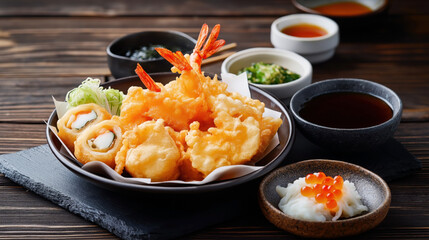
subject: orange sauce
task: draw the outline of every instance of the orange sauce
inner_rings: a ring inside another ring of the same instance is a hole
[[[365,14],[372,12],[372,10],[368,7],[360,3],[354,2],[336,2],[338,3],[333,3],[319,6],[312,9],[320,13],[333,16],[355,16]]]
[[[303,23],[294,25],[283,28],[281,32],[291,36],[298,37],[308,38],[315,37],[319,37],[327,34],[327,31],[321,27],[320,27],[316,25],[306,23]]]

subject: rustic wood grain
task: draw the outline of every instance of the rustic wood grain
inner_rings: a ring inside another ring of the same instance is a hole
[[[0,154],[11,153],[46,143],[44,122],[53,110],[52,96],[62,100],[68,90],[76,86],[87,77],[113,80],[107,65],[105,50],[108,44],[115,39],[129,33],[157,29],[171,29],[185,32],[196,39],[203,21],[211,27],[219,22],[222,27],[220,36],[228,43],[234,42],[238,44],[234,51],[255,47],[272,47],[269,36],[271,22],[279,16],[298,12],[289,1],[195,1],[105,1],[97,0],[53,1],[5,0],[0,2]],[[407,114],[414,109],[427,109],[429,105],[429,77],[428,73],[429,55],[429,6],[426,0],[402,1],[396,0],[391,2],[387,13],[369,22],[364,20],[340,26],[341,42],[334,57],[329,61],[313,66],[313,81],[343,77],[368,79],[388,86],[400,96]],[[414,121],[402,122],[394,135],[422,164],[422,169],[413,175],[388,183],[392,193],[392,204],[387,218],[375,229],[350,239],[429,239],[429,120]],[[114,235],[96,225],[76,216],[14,183],[0,174],[0,239],[118,239]],[[241,217],[196,232],[180,239],[300,239],[276,228],[262,216],[255,203],[255,210]],[[205,72],[220,73],[221,62],[217,62],[203,66]]]
[[[50,202],[36,195],[0,176],[0,191],[4,197],[0,197],[0,239],[118,239],[106,230],[101,228],[96,225],[70,213]],[[42,216],[51,216],[49,217],[40,217]]]
[[[119,1],[85,0],[80,0],[68,1],[62,0],[56,1],[44,0],[40,1],[20,0],[2,0],[0,3],[0,16],[67,16],[74,17],[79,16],[94,17],[141,16],[238,16],[249,15],[255,17],[269,15],[275,15],[279,16],[297,12],[299,11],[288,1],[267,0],[265,1],[255,1],[251,2],[243,0],[237,0],[233,1],[225,0],[216,0],[202,1],[194,0],[172,1],[125,0]],[[391,1],[388,11],[392,14],[424,14],[429,12],[427,8],[421,7],[425,4],[425,0],[414,0],[407,3],[403,1]]]
[[[62,1],[48,1],[50,0],[39,1],[36,5],[33,1],[23,0],[15,1],[0,1],[0,16],[84,16],[89,17],[100,16],[104,17],[121,16],[226,16],[235,16],[250,15],[254,16],[269,15],[283,15],[297,11],[291,4],[273,0],[261,2],[254,2],[250,5],[248,1],[241,0],[237,1],[220,0],[216,1],[199,1],[195,0],[175,1],[140,1],[136,0],[116,1],[88,0]]]
[[[14,42],[13,46],[0,49],[0,80],[9,84],[17,80],[23,83],[30,80],[36,75],[51,76],[53,81],[56,77],[78,77],[82,79],[86,77],[109,76],[110,72],[107,66],[105,48],[114,39],[128,33],[153,29],[175,29],[196,37],[198,33],[202,22],[207,22],[212,26],[216,23],[222,24],[222,31],[220,37],[229,42],[238,42],[237,50],[253,47],[272,47],[269,38],[269,27],[274,18],[264,17],[255,21],[248,17],[237,19],[228,17],[219,19],[211,17],[202,19],[185,17],[180,19],[173,17],[171,18],[149,18],[150,21],[138,21],[134,18],[118,18],[114,19],[94,18],[89,19],[77,18],[70,22],[68,18],[57,18],[55,22],[48,18],[35,18],[30,21],[20,18],[11,18],[6,21],[0,21],[0,28],[7,41]],[[427,79],[427,72],[425,67],[428,63],[426,56],[429,55],[429,31],[424,23],[429,22],[429,17],[417,15],[398,16],[394,15],[388,17],[382,25],[387,27],[380,34],[377,27],[368,27],[364,30],[375,33],[375,37],[365,36],[360,37],[356,31],[346,31],[342,36],[343,40],[332,60],[321,64],[314,65],[314,81],[340,77],[346,77],[367,79],[384,84],[396,91],[401,98],[406,99],[403,106],[409,109],[427,107],[429,100]],[[203,67],[204,72],[219,73],[221,63],[217,62]],[[359,51],[356,51],[356,39],[360,39],[359,46]],[[403,26],[397,32],[396,26]],[[61,84],[59,79],[54,85]]]

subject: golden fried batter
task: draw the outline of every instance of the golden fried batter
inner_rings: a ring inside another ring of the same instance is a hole
[[[282,123],[282,120],[263,116],[265,104],[261,102],[239,94],[228,92],[226,83],[217,80],[217,76],[210,77],[201,72],[201,61],[215,53],[226,41],[217,39],[221,27],[217,24],[208,37],[208,26],[204,23],[192,55],[184,55],[179,51],[174,53],[165,48],[156,48],[159,54],[173,65],[172,71],[181,75],[166,85],[156,83],[138,64],[135,71],[147,89],[139,87],[130,87],[126,96],[123,101],[119,118],[119,122],[123,131],[121,146],[115,157],[115,170],[121,175],[125,169],[131,176],[141,178],[149,178],[153,181],[164,181],[178,179],[186,181],[201,180],[218,167],[249,163],[253,158],[261,156]],[[81,146],[86,146],[87,137],[79,142]],[[98,135],[92,134],[91,139]]]
[[[155,121],[148,121],[141,124],[135,128],[126,132],[123,136],[123,144],[115,159],[116,165],[115,170],[121,175],[124,167],[132,177],[143,178],[151,178],[152,181],[164,181],[177,179],[180,173],[179,170],[179,162],[181,158],[181,154],[173,139],[164,125],[163,120],[159,120]]]

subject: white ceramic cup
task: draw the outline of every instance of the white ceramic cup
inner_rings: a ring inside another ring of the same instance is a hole
[[[319,63],[328,60],[334,55],[335,49],[339,43],[339,28],[337,23],[329,18],[318,15],[310,14],[292,14],[279,18],[272,23],[271,28],[271,42],[275,48],[278,48],[292,51],[301,55],[307,59],[312,63]],[[316,25],[326,30],[328,34],[318,37],[310,37],[308,38],[291,36],[281,32],[283,28],[304,23]]]
[[[308,60],[293,52],[285,50],[272,48],[251,48],[240,51],[230,56],[222,62],[221,71],[223,73],[230,73],[237,74],[242,69],[250,66],[254,63],[261,62],[279,65],[290,70],[291,71],[300,75],[300,78],[287,83],[275,84],[263,84],[249,83],[267,91],[275,95],[279,98],[290,98],[295,92],[312,83],[312,66]]]

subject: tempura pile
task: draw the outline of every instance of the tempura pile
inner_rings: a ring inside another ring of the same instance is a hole
[[[114,160],[114,170],[121,175],[125,169],[132,177],[141,178],[149,178],[153,181],[165,181],[177,179],[186,181],[201,180],[218,167],[232,165],[245,164],[262,154],[282,123],[281,118],[263,117],[264,107],[262,102],[241,95],[237,93],[227,91],[227,84],[219,81],[216,76],[212,79],[201,72],[201,61],[215,53],[226,42],[217,39],[220,28],[219,24],[215,26],[207,40],[208,32],[208,26],[204,24],[193,53],[185,56],[180,52],[172,52],[163,48],[156,49],[165,59],[175,66],[171,70],[181,75],[164,86],[160,83],[155,83],[145,71],[138,65],[136,72],[147,89],[139,87],[130,87],[122,103],[120,116],[114,116],[113,120],[122,131],[123,135],[115,137],[114,141],[120,141]],[[74,147],[95,142],[97,135],[91,134],[92,139],[78,137]],[[96,145],[92,150],[96,154],[102,154],[112,149],[97,149]],[[102,131],[98,129],[99,134],[105,134],[109,129]],[[82,132],[90,131],[94,127],[90,126]]]

